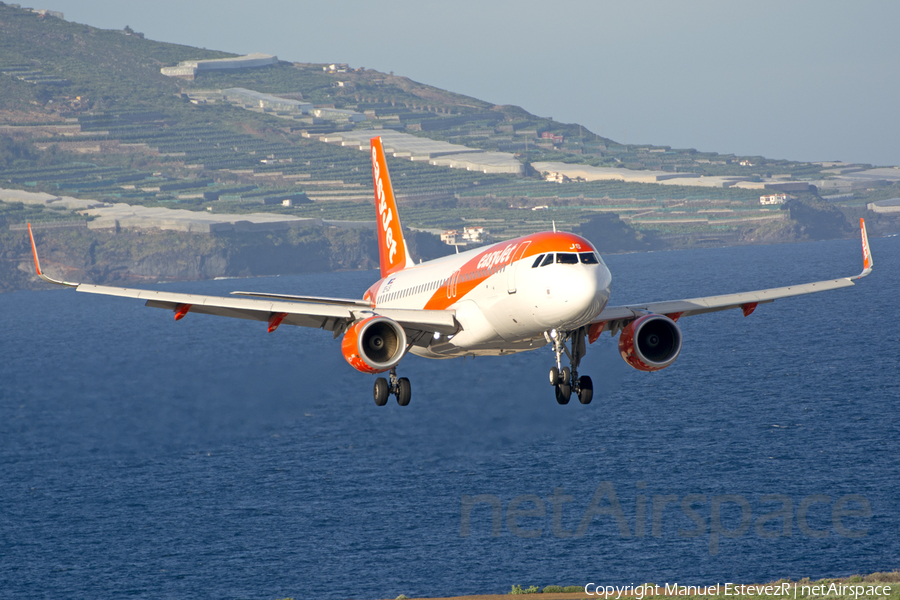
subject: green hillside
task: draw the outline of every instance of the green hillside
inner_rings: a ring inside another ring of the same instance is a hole
[[[178,84],[160,73],[160,67],[175,64],[187,55],[197,59],[222,58],[232,54],[152,41],[120,31],[103,30],[2,5],[0,9],[0,69],[25,67],[66,83],[46,85],[32,84],[7,73],[0,88],[0,110],[15,111],[29,110],[49,116],[69,116],[85,110],[106,110],[116,108],[177,111],[180,105],[173,96],[180,90]],[[82,99],[77,110],[70,105],[79,95]]]
[[[737,162],[745,157],[760,174],[792,173],[795,177],[820,176],[821,165],[645,146],[627,146],[598,136],[577,124],[562,124],[512,106],[500,106],[374,70],[348,67],[326,72],[327,65],[284,62],[261,68],[201,72],[192,80],[162,76],[160,68],[188,60],[229,57],[233,54],[151,41],[132,31],[102,30],[0,4],[0,186],[114,202],[229,213],[272,212],[336,219],[371,219],[371,176],[367,153],[317,140],[321,133],[376,127],[513,155],[526,166],[524,175],[492,175],[390,157],[389,162],[407,225],[435,229],[459,228],[472,223],[486,226],[500,238],[546,229],[555,221],[560,227],[576,229],[599,211],[646,215],[632,225],[675,240],[699,233],[714,242],[758,239],[745,217],[769,216],[759,207],[757,190],[677,186],[609,181],[548,183],[528,166],[535,161],[551,161],[716,175],[748,172]],[[295,119],[274,111],[248,110],[226,101],[204,102],[204,93],[236,86],[367,115],[363,123]],[[766,225],[766,240],[795,235],[787,223]],[[13,223],[29,211],[7,210],[3,221]],[[863,207],[869,194],[863,189],[851,201]],[[60,219],[46,210],[37,220]],[[281,206],[281,199],[292,199],[292,207]]]

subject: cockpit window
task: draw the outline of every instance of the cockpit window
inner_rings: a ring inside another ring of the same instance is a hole
[[[547,265],[553,263],[554,258],[554,254],[552,253],[548,253],[544,259],[540,266],[542,267]]]
[[[557,264],[578,264],[579,259],[577,254],[571,253],[557,253],[556,258]]]
[[[594,252],[585,252],[579,254],[582,264],[599,264],[599,260],[597,256]]]
[[[543,254],[542,254],[538,256],[537,257],[533,263],[532,268],[535,268],[539,266],[541,262],[545,255]]]

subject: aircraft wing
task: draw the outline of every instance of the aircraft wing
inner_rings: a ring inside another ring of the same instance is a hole
[[[96,285],[61,281],[50,278],[41,269],[30,227],[29,231],[38,276],[49,283],[73,287],[79,292],[115,296],[145,300],[146,306],[171,310],[175,313],[175,319],[179,320],[189,313],[196,313],[267,322],[270,333],[282,324],[324,329],[333,332],[335,337],[343,334],[347,327],[356,321],[370,316],[379,315],[393,319],[403,327],[411,344],[426,343],[436,331],[448,335],[458,332],[459,327],[453,310],[431,310],[376,308],[366,301],[350,299],[292,296],[238,292],[238,297],[223,297]]]
[[[739,308],[748,316],[755,310],[758,304],[769,303],[779,299],[846,287],[855,285],[854,281],[871,274],[873,265],[864,220],[860,218],[860,224],[863,253],[863,270],[859,275],[798,285],[716,296],[710,296],[679,300],[643,303],[606,307],[593,321],[589,330],[589,341],[594,342],[604,330],[609,331],[611,335],[615,335],[631,321],[646,314],[660,314],[665,315],[676,321],[681,317]]]

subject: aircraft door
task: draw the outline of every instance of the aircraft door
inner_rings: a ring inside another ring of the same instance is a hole
[[[456,297],[457,291],[457,286],[460,275],[460,270],[457,270],[452,274],[448,283],[447,290],[447,297],[452,298]]]
[[[520,261],[531,242],[529,241],[524,241],[516,250],[509,264],[507,281],[508,285],[508,294],[516,294],[516,272],[518,268],[517,261]]]

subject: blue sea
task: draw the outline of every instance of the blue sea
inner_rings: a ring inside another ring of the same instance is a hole
[[[750,317],[731,311],[681,319],[685,347],[673,367],[651,374],[630,370],[607,335],[591,346],[580,370],[596,382],[593,404],[558,406],[546,378],[553,356],[548,348],[512,357],[430,361],[411,356],[401,362],[400,375],[412,379],[412,404],[377,407],[372,400],[372,378],[349,368],[330,333],[284,326],[270,335],[262,324],[192,314],[176,324],[171,312],[143,307],[143,302],[56,289],[0,295],[0,598],[228,598],[365,599],[509,592],[511,585],[761,582],[784,578],[836,576],[900,568],[900,320],[898,316],[900,236],[871,240],[876,272],[855,287],[763,304]],[[862,268],[859,240],[606,256],[613,275],[613,304],[734,292],[854,275]],[[160,289],[215,294],[238,290],[358,297],[377,276],[369,271],[161,285]]]

